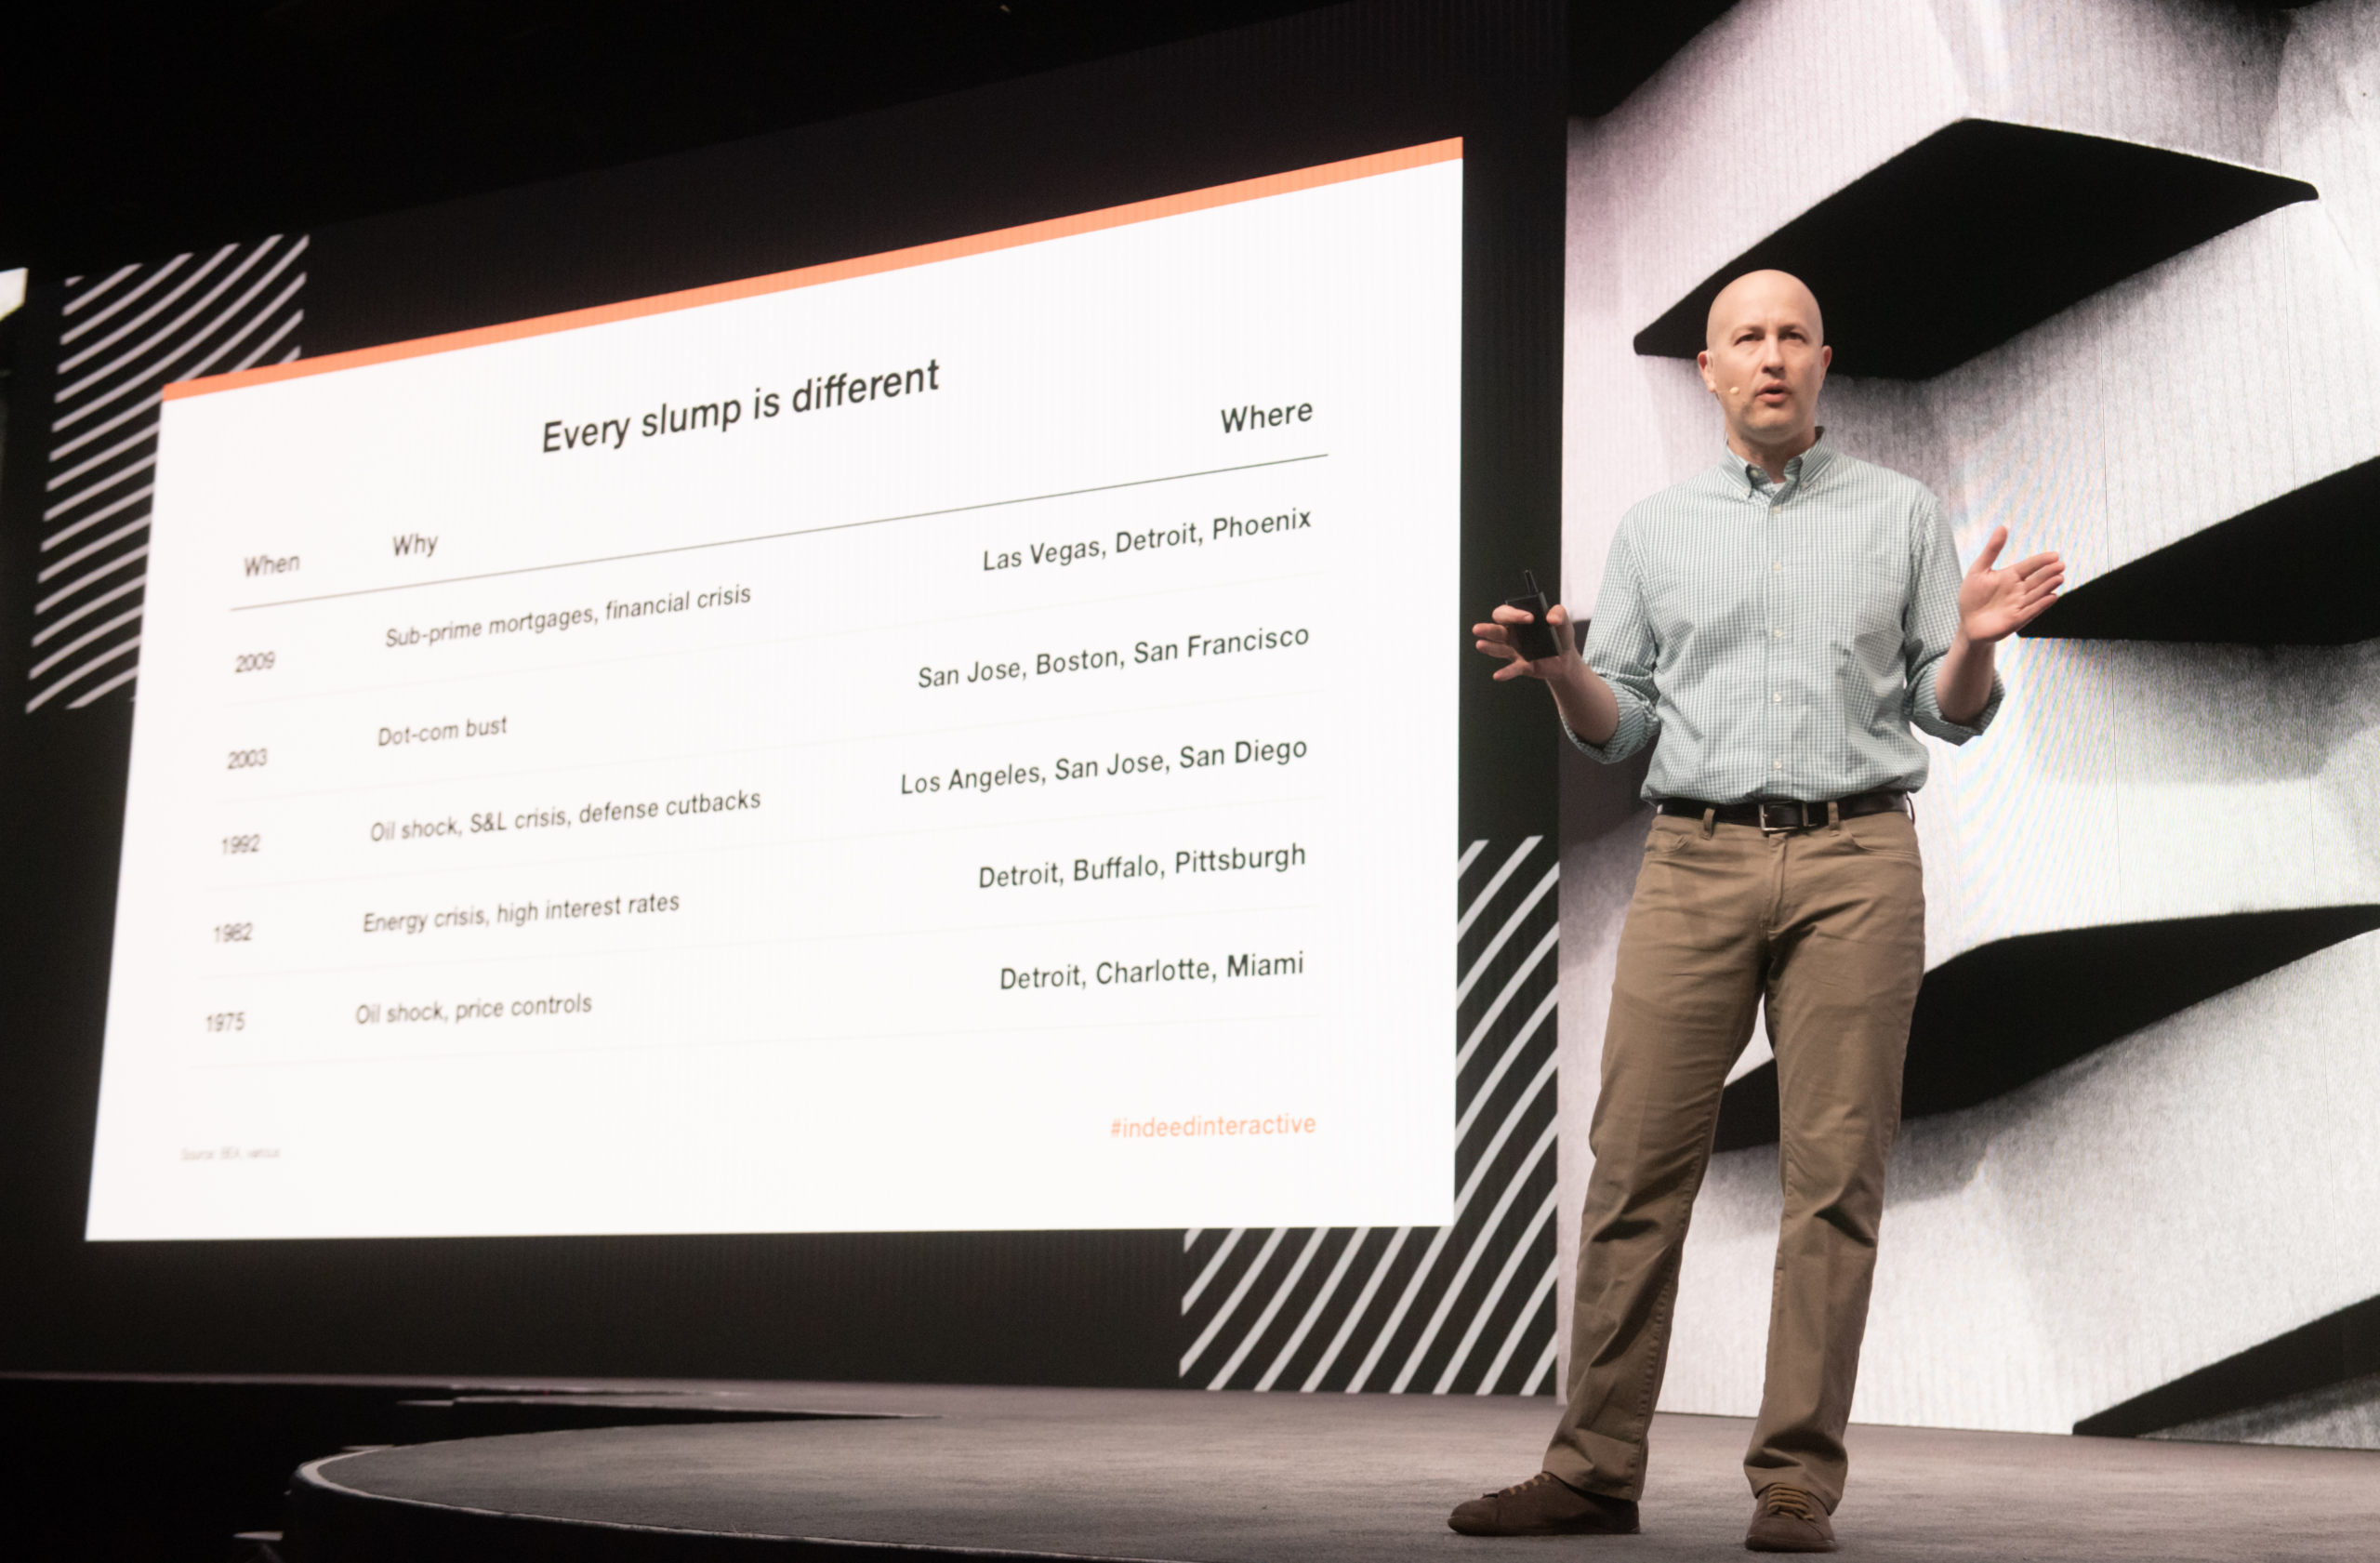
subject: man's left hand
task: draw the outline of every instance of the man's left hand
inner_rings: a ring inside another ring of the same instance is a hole
[[[1961,633],[1977,644],[1990,644],[2007,637],[2044,611],[2055,602],[2065,575],[2062,561],[2056,552],[2043,552],[2002,568],[1992,568],[2007,540],[2007,528],[1997,527],[1964,575],[1957,597]]]

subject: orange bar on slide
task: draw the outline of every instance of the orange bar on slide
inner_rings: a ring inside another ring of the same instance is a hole
[[[1457,138],[1130,204],[903,249],[595,307],[167,384],[162,396],[172,400],[690,309],[913,267],[1349,181],[1461,158],[1461,139]]]

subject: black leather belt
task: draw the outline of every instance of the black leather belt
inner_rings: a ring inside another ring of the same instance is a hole
[[[1714,805],[1693,800],[1666,799],[1658,805],[1660,814],[1699,820],[1709,814],[1720,823],[1757,826],[1765,832],[1776,833],[1824,827],[1830,823],[1830,803],[1794,801],[1760,801]],[[1831,805],[1836,817],[1850,818],[1888,812],[1911,812],[1905,790],[1877,790],[1836,801]]]

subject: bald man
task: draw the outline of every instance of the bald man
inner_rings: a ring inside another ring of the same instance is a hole
[[[1644,793],[1658,807],[1620,944],[1592,1134],[1564,1411],[1538,1477],[1457,1507],[1451,1528],[1479,1535],[1633,1533],[1688,1220],[1711,1152],[1723,1086],[1764,1002],[1778,1078],[1783,1193],[1763,1400],[1744,1466],[1756,1500],[1745,1545],[1754,1551],[1830,1551],[1847,1467],[1844,1439],[1866,1318],[1910,1020],[1924,969],[1923,884],[1911,796],[1926,780],[1927,754],[1911,729],[1963,744],[1984,731],[2002,704],[1994,645],[2052,604],[2064,575],[2055,553],[1996,567],[2007,535],[1997,529],[1962,576],[1939,501],[1917,482],[1833,450],[1815,418],[1830,355],[1816,298],[1792,275],[1761,271],[1735,279],[1712,302],[1699,371],[1724,418],[1726,449],[1712,467],[1629,510],[1613,540],[1584,657],[1563,606],[1549,611],[1558,655],[1524,659],[1508,629],[1530,616],[1506,607],[1474,629],[1478,649],[1502,661],[1495,678],[1543,682],[1574,744],[1604,762],[1622,761],[1659,738]]]

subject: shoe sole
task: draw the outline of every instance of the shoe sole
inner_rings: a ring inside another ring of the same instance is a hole
[[[1767,1553],[1799,1553],[1803,1554],[1830,1553],[1839,1550],[1839,1543],[1831,1539],[1816,1544],[1756,1542],[1748,1538],[1743,1545],[1747,1551]]]
[[[1632,1525],[1623,1529],[1602,1524],[1555,1527],[1533,1527],[1521,1529],[1474,1528],[1458,1524],[1449,1517],[1448,1528],[1459,1534],[1484,1537],[1540,1537],[1590,1535],[1625,1535],[1641,1533],[1641,1525]]]

